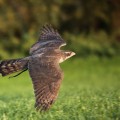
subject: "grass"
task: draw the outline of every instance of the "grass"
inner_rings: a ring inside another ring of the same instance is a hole
[[[35,111],[34,106],[34,95],[30,77],[29,78],[28,72],[26,72],[16,78],[8,79],[8,77],[0,77],[0,120],[120,120],[120,58],[113,58],[109,59],[103,58],[105,59],[99,59],[95,57],[91,58],[84,59],[78,58],[64,62],[61,66],[64,71],[65,75],[64,79],[62,83],[59,95],[57,100],[50,110],[45,113],[40,113]]]

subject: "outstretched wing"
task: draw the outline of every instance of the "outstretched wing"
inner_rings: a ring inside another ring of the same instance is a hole
[[[33,54],[39,52],[41,48],[45,48],[48,47],[46,48],[51,47],[60,48],[62,46],[66,45],[66,43],[61,37],[57,31],[58,30],[53,29],[51,25],[44,25],[46,26],[42,26],[44,27],[42,28],[40,36],[38,42],[33,45],[30,49],[30,54]]]
[[[29,72],[32,79],[34,90],[36,101],[35,107],[39,110],[46,110],[50,108],[50,107],[57,97],[60,85],[63,78],[63,74],[59,66],[59,65],[56,64],[52,62],[50,63],[40,60],[40,58],[36,57],[37,58],[32,58],[29,62]]]

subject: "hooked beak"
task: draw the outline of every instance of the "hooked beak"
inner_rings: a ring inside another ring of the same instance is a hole
[[[76,53],[74,52],[72,52],[71,55],[72,56],[76,55]]]

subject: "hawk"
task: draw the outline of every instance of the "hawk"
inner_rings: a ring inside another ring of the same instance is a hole
[[[25,71],[28,70],[31,78],[32,78],[32,80],[35,96],[35,102],[36,100],[35,106],[37,110],[41,110],[44,111],[48,110],[55,101],[58,95],[59,90],[61,83],[63,79],[63,73],[59,65],[59,63],[60,63],[73,56],[75,53],[71,51],[60,50],[61,47],[66,45],[66,43],[61,37],[59,33],[50,25],[46,25],[42,27],[42,28],[40,36],[38,40],[30,49],[30,54],[28,57],[16,59],[5,60],[1,61],[0,66],[0,73],[4,76],[8,75],[12,73],[20,71],[20,73],[12,77],[15,77]]]

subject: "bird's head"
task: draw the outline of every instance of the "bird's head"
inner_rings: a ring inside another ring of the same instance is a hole
[[[62,53],[63,53],[61,58],[60,59],[59,63],[60,63],[75,55],[75,52],[69,51],[62,51]]]

